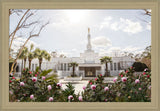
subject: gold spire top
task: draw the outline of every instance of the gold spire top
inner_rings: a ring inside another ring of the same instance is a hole
[[[90,34],[90,28],[88,28],[88,34]]]

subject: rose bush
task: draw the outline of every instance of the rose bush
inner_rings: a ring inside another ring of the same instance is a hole
[[[97,76],[97,78],[88,82],[87,86],[82,86],[83,90],[80,94],[75,94],[75,90],[71,83],[66,84],[67,88],[63,90],[62,88],[62,84],[57,81],[59,80],[54,77],[56,76],[49,76],[48,78],[47,74],[51,72],[53,70],[47,70],[40,72],[39,73],[38,69],[34,72],[28,70],[30,69],[25,69],[22,71],[22,75],[20,79],[16,79],[13,75],[14,74],[10,74],[9,83],[9,96],[10,102],[42,102],[150,102],[151,100],[151,74],[146,68],[142,74],[135,74],[133,66],[124,72],[120,73],[119,76],[113,79],[113,83],[104,83],[104,78],[101,74]]]

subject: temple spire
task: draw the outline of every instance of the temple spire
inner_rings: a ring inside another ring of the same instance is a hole
[[[90,28],[88,28],[88,39],[87,50],[91,50],[92,47],[91,46],[90,33]]]

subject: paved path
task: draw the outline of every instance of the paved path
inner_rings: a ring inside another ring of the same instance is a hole
[[[83,80],[81,81],[76,81],[74,82],[70,81],[75,88],[75,94],[79,94],[78,93],[83,91],[83,86],[86,86],[88,82],[88,80]],[[59,82],[62,83],[62,89],[66,89],[67,88],[66,85],[69,81],[65,81],[62,79],[60,79]]]

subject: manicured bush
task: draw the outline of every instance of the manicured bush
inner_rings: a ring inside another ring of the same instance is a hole
[[[134,62],[132,66],[135,68],[133,69],[137,72],[141,72],[145,70],[144,69],[148,68],[146,64],[139,62]]]

